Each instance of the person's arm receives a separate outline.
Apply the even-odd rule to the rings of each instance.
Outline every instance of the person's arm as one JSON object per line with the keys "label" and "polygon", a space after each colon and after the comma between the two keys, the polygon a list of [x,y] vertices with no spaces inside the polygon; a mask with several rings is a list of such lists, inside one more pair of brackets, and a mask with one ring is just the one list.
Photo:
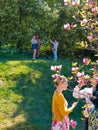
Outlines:
{"label": "person's arm", "polygon": [[73,93],[73,97],[78,98],[87,98],[89,95],[90,94],[92,93],[92,89],[90,88],[85,88],[81,90],[80,91],[81,87],[78,85],[74,88]]}
{"label": "person's arm", "polygon": [[50,38],[50,42],[53,44],[54,43]]}
{"label": "person's arm", "polygon": [[67,104],[65,104],[65,100],[63,96],[60,94],[57,96],[56,103],[58,108],[60,112],[63,117],[67,115],[72,112],[72,111],[76,105],[78,103],[73,103],[71,107],[67,108]]}
{"label": "person's arm", "polygon": [[58,46],[58,41],[57,43],[57,48]]}

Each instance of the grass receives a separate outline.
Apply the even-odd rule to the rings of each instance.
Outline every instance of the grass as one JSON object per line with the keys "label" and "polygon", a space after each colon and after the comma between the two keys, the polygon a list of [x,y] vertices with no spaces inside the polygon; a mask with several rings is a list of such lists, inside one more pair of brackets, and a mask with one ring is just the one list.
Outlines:
{"label": "grass", "polygon": [[[67,76],[69,75],[71,66],[72,58],[63,59],[59,59],[56,63],[51,60],[38,59],[34,61],[29,56],[23,55],[17,55],[15,54],[14,56],[12,55],[1,56],[0,63],[0,130],[50,130],[51,128],[51,121],[52,117],[51,108],[51,102],[54,89],[54,86],[52,80],[52,76],[51,78],[52,73],[50,70],[51,65],[56,65],[63,64],[62,73],[63,74]],[[80,102],[73,112],[69,117],[75,119],[78,123],[77,130],[83,130],[83,125],[81,119],[81,105],[82,103]],[[64,94],[68,101],[70,106],[74,100],[71,93],[67,91],[68,92],[64,92]]]}

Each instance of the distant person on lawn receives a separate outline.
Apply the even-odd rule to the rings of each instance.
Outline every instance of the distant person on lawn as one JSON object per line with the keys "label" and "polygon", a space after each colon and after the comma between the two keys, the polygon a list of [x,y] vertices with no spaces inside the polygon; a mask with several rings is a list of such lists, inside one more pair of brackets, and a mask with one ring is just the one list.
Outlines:
{"label": "distant person on lawn", "polygon": [[38,42],[35,35],[34,34],[31,41],[32,45],[33,57],[33,59],[37,59],[36,58],[38,47]]}
{"label": "distant person on lawn", "polygon": [[58,47],[58,41],[57,40],[53,41],[50,39],[50,41],[52,44],[52,48],[54,61],[57,61],[58,57],[57,55]]}

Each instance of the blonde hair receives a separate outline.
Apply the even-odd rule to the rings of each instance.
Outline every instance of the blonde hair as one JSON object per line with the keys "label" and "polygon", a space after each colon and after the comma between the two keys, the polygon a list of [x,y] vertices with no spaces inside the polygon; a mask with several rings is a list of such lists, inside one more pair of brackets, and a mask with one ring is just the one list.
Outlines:
{"label": "blonde hair", "polygon": [[55,85],[58,86],[60,82],[61,83],[62,82],[63,83],[68,81],[66,77],[62,75],[59,75],[56,80]]}

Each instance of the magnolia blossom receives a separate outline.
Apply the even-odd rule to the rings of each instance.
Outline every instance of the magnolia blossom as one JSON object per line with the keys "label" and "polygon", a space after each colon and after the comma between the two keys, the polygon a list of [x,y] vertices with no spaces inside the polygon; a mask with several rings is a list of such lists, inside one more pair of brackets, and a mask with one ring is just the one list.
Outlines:
{"label": "magnolia blossom", "polygon": [[77,75],[78,79],[77,82],[79,83],[83,83],[81,82],[85,83],[86,81],[84,77],[84,72],[80,73],[82,72],[78,72]]}
{"label": "magnolia blossom", "polygon": [[98,11],[98,7],[94,7],[96,8],[92,8],[92,13],[97,13]]}
{"label": "magnolia blossom", "polygon": [[96,65],[94,65],[94,69],[96,70]]}
{"label": "magnolia blossom", "polygon": [[70,30],[70,24],[68,23],[64,25],[64,29],[66,30]]}
{"label": "magnolia blossom", "polygon": [[98,60],[96,60],[96,63],[98,63]]}
{"label": "magnolia blossom", "polygon": [[56,66],[57,70],[61,71],[62,67],[62,65],[58,65],[60,66]]}
{"label": "magnolia blossom", "polygon": [[94,1],[88,1],[86,4],[87,7],[91,8],[97,5],[97,1],[96,0]]}
{"label": "magnolia blossom", "polygon": [[51,70],[54,71],[61,71],[62,67],[62,65],[58,65],[60,66],[51,66]]}
{"label": "magnolia blossom", "polygon": [[76,1],[72,2],[72,5],[76,6],[80,4],[80,0],[74,0]]}
{"label": "magnolia blossom", "polygon": [[56,71],[56,66],[51,66],[51,70],[54,71]]}
{"label": "magnolia blossom", "polygon": [[70,126],[75,129],[77,124],[77,122],[72,120],[71,118],[70,122]]}
{"label": "magnolia blossom", "polygon": [[86,3],[86,7],[87,6],[91,8],[92,6],[92,2],[90,1]]}
{"label": "magnolia blossom", "polygon": [[70,3],[70,1],[68,0],[64,0],[64,4],[67,5],[71,4]]}
{"label": "magnolia blossom", "polygon": [[80,73],[82,72],[78,72],[77,75],[78,78],[80,78],[84,77],[84,72]]}
{"label": "magnolia blossom", "polygon": [[79,67],[73,67],[72,69],[72,73],[77,73],[79,69]]}
{"label": "magnolia blossom", "polygon": [[56,79],[58,78],[59,74],[56,74],[52,75],[53,78]]}
{"label": "magnolia blossom", "polygon": [[88,19],[84,19],[81,21],[81,25],[86,25],[88,21],[86,20]]}
{"label": "magnolia blossom", "polygon": [[88,58],[84,58],[83,61],[84,64],[88,65],[90,61]]}
{"label": "magnolia blossom", "polygon": [[87,36],[88,41],[91,42],[92,42],[93,38],[92,34],[91,36]]}

